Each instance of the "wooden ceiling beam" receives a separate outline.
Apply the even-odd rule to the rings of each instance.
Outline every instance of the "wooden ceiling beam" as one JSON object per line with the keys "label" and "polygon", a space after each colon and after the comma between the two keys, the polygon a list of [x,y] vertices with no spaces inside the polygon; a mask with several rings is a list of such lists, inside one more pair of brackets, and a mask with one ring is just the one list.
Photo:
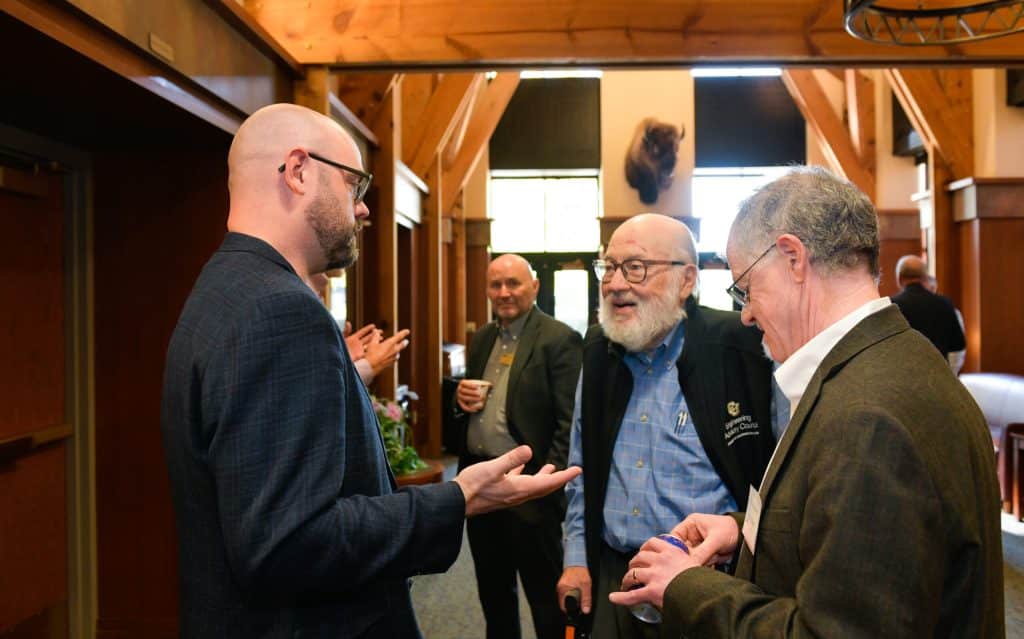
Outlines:
{"label": "wooden ceiling beam", "polygon": [[876,175],[876,145],[875,88],[873,78],[854,69],[846,69],[843,74],[846,93],[847,122],[852,142],[860,161],[861,166],[872,175]]}
{"label": "wooden ceiling beam", "polygon": [[383,103],[398,76],[390,72],[369,72],[367,73],[336,73],[332,74],[333,91],[342,102],[363,122],[371,126],[375,121]]}
{"label": "wooden ceiling beam", "polygon": [[953,180],[974,176],[972,80],[970,69],[901,69],[886,69],[885,76],[915,129],[922,137],[928,147],[942,157],[953,174]]}
{"label": "wooden ceiling beam", "polygon": [[875,178],[873,173],[866,170],[863,166],[849,134],[844,124],[833,108],[820,84],[811,70],[801,69],[788,69],[783,72],[782,80],[807,122],[815,133],[832,170],[854,183],[871,198],[875,199]]}
{"label": "wooden ceiling beam", "polygon": [[250,0],[245,3],[257,23],[300,63],[339,66],[363,65],[373,67],[484,67],[498,64],[520,65],[700,64],[710,62],[822,66],[822,60],[845,66],[899,66],[908,63],[1004,64],[1024,62],[1024,33],[960,45],[899,47],[867,43],[848,35],[843,28],[843,3],[832,0],[683,0],[667,3],[661,0],[588,0],[556,0],[528,3],[503,3],[486,0],[406,0],[330,3],[301,0]]}
{"label": "wooden ceiling beam", "polygon": [[442,169],[450,169],[456,160],[464,142],[468,128],[478,100],[483,92],[484,82],[484,74],[479,74],[480,80],[470,88],[459,112],[453,120],[453,125],[447,141],[443,143],[442,162]]}
{"label": "wooden ceiling beam", "polygon": [[[408,166],[409,148],[415,146],[422,134],[419,130],[419,123],[434,92],[439,81],[438,74],[432,73],[405,73],[402,80],[402,116],[403,146],[400,159]],[[425,174],[418,174],[422,180]]]}
{"label": "wooden ceiling beam", "polygon": [[489,141],[519,82],[519,72],[500,72],[483,89],[468,123],[464,140],[455,159],[450,167],[444,168],[441,182],[443,191],[442,204],[442,212],[446,214],[450,211],[458,195],[462,191],[469,176],[483,152],[487,150]]}
{"label": "wooden ceiling beam", "polygon": [[467,110],[471,98],[475,96],[484,80],[483,74],[461,73],[447,73],[442,76],[416,124],[406,128],[405,133],[403,157],[405,162],[413,172],[422,177],[426,175],[440,149],[449,140],[456,125]]}

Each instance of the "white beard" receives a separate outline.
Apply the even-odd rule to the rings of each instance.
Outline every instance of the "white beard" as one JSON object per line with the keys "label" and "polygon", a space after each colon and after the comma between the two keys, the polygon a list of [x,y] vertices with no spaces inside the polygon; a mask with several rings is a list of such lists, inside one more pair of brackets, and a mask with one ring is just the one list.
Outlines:
{"label": "white beard", "polygon": [[[665,296],[644,302],[637,301],[636,317],[623,321],[615,318],[612,305],[614,294],[602,297],[599,308],[599,321],[606,336],[613,342],[622,345],[628,352],[640,352],[646,349],[650,343],[660,335],[666,335],[678,322],[686,317],[685,309],[679,304],[677,293],[669,292]],[[619,300],[634,301],[630,292],[617,297]]]}

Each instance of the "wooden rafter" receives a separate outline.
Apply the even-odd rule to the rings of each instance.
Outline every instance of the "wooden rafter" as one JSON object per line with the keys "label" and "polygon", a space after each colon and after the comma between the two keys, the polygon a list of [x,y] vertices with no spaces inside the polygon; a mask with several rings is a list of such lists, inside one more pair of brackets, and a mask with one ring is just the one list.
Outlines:
{"label": "wooden rafter", "polygon": [[485,66],[497,63],[528,64],[702,63],[709,61],[761,64],[809,64],[826,59],[850,65],[897,65],[904,62],[1010,63],[1024,61],[1024,34],[953,46],[906,47],[882,46],[861,41],[845,33],[842,19],[843,3],[836,0],[687,0],[666,3],[662,0],[551,0],[543,2],[495,2],[488,0],[405,0],[332,3],[297,0],[249,0],[245,5],[260,25],[303,64],[390,66]]}
{"label": "wooden rafter", "polygon": [[331,89],[330,73],[326,66],[308,66],[304,77],[300,78],[293,81],[293,94],[295,103],[311,109],[319,113],[330,114],[330,102],[329,97]]}
{"label": "wooden rafter", "polygon": [[846,91],[847,123],[854,148],[864,169],[873,175],[876,173],[876,130],[874,80],[868,75],[853,69],[845,69],[844,82]]}
{"label": "wooden rafter", "polygon": [[831,168],[855,184],[871,198],[875,198],[875,179],[873,173],[866,170],[862,164],[849,134],[842,121],[833,108],[818,81],[811,70],[795,69],[788,69],[783,72],[783,81],[807,122],[815,132]]}
{"label": "wooden rafter", "polygon": [[405,163],[418,175],[425,176],[440,148],[445,144],[459,119],[466,112],[468,104],[479,88],[484,79],[482,74],[458,73],[448,73],[441,78],[416,124],[406,128],[403,143],[403,155]]}
{"label": "wooden rafter", "polygon": [[442,168],[447,169],[452,167],[460,152],[477,102],[483,92],[482,73],[481,82],[475,83],[468,92],[459,113],[455,116],[452,129],[442,152]]}
{"label": "wooden rafter", "polygon": [[486,151],[487,145],[519,82],[519,72],[501,72],[485,87],[472,114],[468,123],[464,140],[458,153],[451,166],[443,169],[442,184],[443,193],[442,202],[442,209],[446,214],[451,208],[482,153]]}
{"label": "wooden rafter", "polygon": [[[403,138],[402,161],[408,165],[408,158],[410,154],[410,147],[415,146],[421,134],[419,124],[439,80],[438,74],[430,73],[407,73],[402,75],[402,126]],[[422,180],[423,174],[418,174]]]}
{"label": "wooden rafter", "polygon": [[338,98],[364,123],[370,124],[374,122],[381,107],[397,76],[389,72],[379,72],[375,73],[336,73],[331,77],[335,85],[333,89]]}
{"label": "wooden rafter", "polygon": [[954,180],[974,175],[972,82],[970,69],[888,69],[884,73],[896,96],[915,129],[922,137],[928,147],[942,157],[952,172]]}

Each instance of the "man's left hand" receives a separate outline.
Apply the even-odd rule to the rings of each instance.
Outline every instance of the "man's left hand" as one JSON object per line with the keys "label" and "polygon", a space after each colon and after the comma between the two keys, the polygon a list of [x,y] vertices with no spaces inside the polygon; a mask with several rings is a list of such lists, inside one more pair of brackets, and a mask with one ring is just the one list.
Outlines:
{"label": "man's left hand", "polygon": [[645,543],[631,561],[621,584],[622,591],[610,593],[609,599],[613,604],[631,606],[643,602],[651,603],[660,610],[663,606],[664,593],[669,584],[677,575],[685,570],[702,565],[686,552],[663,540],[653,537]]}

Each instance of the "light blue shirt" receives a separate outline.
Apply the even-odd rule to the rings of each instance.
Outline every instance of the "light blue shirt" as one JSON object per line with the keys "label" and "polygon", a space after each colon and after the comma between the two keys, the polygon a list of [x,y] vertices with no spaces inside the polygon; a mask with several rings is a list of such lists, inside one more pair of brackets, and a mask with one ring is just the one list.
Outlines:
{"label": "light blue shirt", "polygon": [[[736,510],[736,503],[712,465],[696,432],[679,384],[676,363],[683,349],[685,326],[681,323],[650,353],[627,353],[623,359],[633,376],[633,388],[614,447],[603,514],[604,522],[603,541],[620,552],[633,552],[653,535],[669,531],[690,513],[722,513]],[[566,487],[568,506],[565,525],[565,566],[587,566],[584,535],[584,489],[582,477],[576,477]],[[577,386],[568,464],[582,466],[580,406],[582,375]]]}

